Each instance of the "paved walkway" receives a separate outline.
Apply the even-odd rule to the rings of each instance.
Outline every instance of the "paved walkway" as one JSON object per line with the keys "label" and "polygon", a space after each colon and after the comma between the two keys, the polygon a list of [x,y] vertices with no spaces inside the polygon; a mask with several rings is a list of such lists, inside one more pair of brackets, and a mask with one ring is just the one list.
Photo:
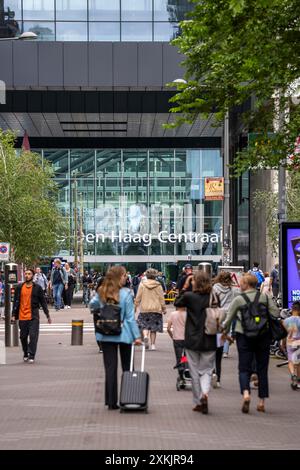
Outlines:
{"label": "paved walkway", "polygon": [[[177,392],[175,387],[176,373],[172,368],[175,361],[171,342],[166,333],[160,334],[157,343],[158,350],[146,352],[146,368],[150,375],[150,391],[149,414],[121,414],[117,411],[108,411],[104,405],[104,379],[102,357],[99,353],[91,327],[84,332],[84,346],[70,346],[71,333],[63,324],[70,324],[72,319],[84,319],[86,323],[92,323],[89,311],[79,305],[69,310],[58,312],[50,311],[54,322],[52,333],[42,327],[35,364],[23,364],[21,348],[8,348],[7,353],[7,365],[0,365],[0,449],[147,449],[151,450],[168,449],[300,449],[300,391],[294,392],[290,389],[287,367],[276,368],[277,360],[271,359],[270,376],[271,399],[267,403],[267,412],[263,414],[256,412],[256,398],[249,415],[244,415],[240,412],[241,400],[238,389],[236,352],[235,347],[231,347],[231,358],[223,360],[223,371],[222,388],[211,392],[209,400],[210,413],[206,416],[192,411],[192,398],[189,390]],[[45,317],[41,314],[42,322],[45,323]],[[0,340],[4,332],[0,331]],[[56,328],[61,323],[61,329]]]}

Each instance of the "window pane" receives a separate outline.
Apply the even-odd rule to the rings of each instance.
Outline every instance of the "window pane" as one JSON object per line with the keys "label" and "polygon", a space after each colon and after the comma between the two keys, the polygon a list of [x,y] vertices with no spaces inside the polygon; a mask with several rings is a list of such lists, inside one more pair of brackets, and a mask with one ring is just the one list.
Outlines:
{"label": "window pane", "polygon": [[120,41],[120,23],[102,22],[89,22],[89,41]]}
{"label": "window pane", "polygon": [[55,172],[55,176],[58,178],[64,178],[65,180],[66,185],[68,184],[68,180],[67,180],[69,172],[68,161],[68,150],[59,149],[55,149],[51,150],[45,149],[44,152],[44,159],[48,160],[52,165],[53,168]]}
{"label": "window pane", "polygon": [[46,22],[30,22],[24,21],[24,32],[30,31],[35,33],[37,36],[37,40],[42,41],[54,41],[55,39],[55,28],[54,23]]}
{"label": "window pane", "polygon": [[33,20],[37,19],[40,20],[54,20],[54,0],[23,0],[23,20]]}
{"label": "window pane", "polygon": [[89,20],[102,21],[120,21],[120,4],[119,0],[109,0],[109,2],[106,0],[90,0],[89,5]]}
{"label": "window pane", "polygon": [[178,0],[154,0],[154,21],[169,21],[174,22],[181,21],[185,18],[185,14],[189,11],[193,10],[193,5],[187,0],[180,0],[178,3]]}
{"label": "window pane", "polygon": [[126,23],[122,23],[121,26],[121,31],[122,41],[152,41],[152,23],[143,23],[130,22]]}
{"label": "window pane", "polygon": [[87,41],[87,23],[57,22],[56,25],[56,37],[57,41]]}
{"label": "window pane", "polygon": [[122,5],[121,18],[122,21],[152,21],[152,0],[122,0],[121,5]]}
{"label": "window pane", "polygon": [[4,3],[5,20],[9,19],[12,20],[14,19],[17,20],[21,19],[21,0],[5,0]]}
{"label": "window pane", "polygon": [[177,37],[179,33],[179,28],[177,24],[175,23],[165,23],[161,22],[163,23],[154,23],[154,41],[169,41]]}
{"label": "window pane", "polygon": [[57,20],[68,20],[87,21],[87,4],[86,0],[56,0],[56,16]]}

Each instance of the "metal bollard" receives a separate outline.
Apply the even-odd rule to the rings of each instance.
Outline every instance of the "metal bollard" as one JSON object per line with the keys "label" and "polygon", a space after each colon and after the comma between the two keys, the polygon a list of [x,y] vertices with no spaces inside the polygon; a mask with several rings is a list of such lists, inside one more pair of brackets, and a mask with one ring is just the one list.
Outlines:
{"label": "metal bollard", "polygon": [[0,339],[0,364],[6,364],[6,352],[5,345],[4,341],[1,341]]}
{"label": "metal bollard", "polygon": [[83,328],[84,320],[72,320],[72,328],[71,345],[82,345],[83,343]]}

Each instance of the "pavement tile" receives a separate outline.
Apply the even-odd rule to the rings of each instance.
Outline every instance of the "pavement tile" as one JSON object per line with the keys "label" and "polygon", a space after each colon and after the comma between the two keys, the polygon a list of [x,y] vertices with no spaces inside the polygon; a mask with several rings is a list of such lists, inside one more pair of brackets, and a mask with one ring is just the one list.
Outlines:
{"label": "pavement tile", "polygon": [[[157,350],[146,352],[146,369],[150,374],[149,414],[127,413],[121,414],[117,411],[108,411],[104,405],[104,377],[102,356],[98,351],[93,334],[84,334],[84,346],[70,346],[71,334],[56,333],[40,334],[36,363],[31,365],[22,363],[21,348],[8,348],[7,353],[7,365],[0,365],[0,449],[96,449],[144,449],[148,450],[237,449],[299,449],[300,415],[300,392],[293,392],[290,388],[287,367],[277,368],[277,359],[270,360],[270,382],[271,398],[266,402],[267,413],[261,414],[256,411],[256,390],[253,394],[250,415],[243,415],[240,410],[241,402],[238,385],[236,349],[234,345],[230,351],[231,357],[223,361],[222,388],[211,392],[209,399],[209,415],[205,416],[192,411],[192,395],[190,390],[176,391],[176,373],[173,369],[175,359],[171,341],[166,333],[158,335]],[[91,317],[87,309],[77,305],[72,310],[51,313],[55,324],[81,318],[90,323]]]}

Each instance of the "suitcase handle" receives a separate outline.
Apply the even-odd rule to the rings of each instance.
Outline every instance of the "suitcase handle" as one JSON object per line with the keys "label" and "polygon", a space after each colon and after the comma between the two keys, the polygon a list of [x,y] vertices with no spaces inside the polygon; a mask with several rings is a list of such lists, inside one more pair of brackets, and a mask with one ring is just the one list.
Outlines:
{"label": "suitcase handle", "polygon": [[[141,372],[144,372],[145,360],[145,344],[143,341],[142,346],[142,351],[141,368]],[[135,354],[135,345],[134,343],[132,344],[131,353],[130,368],[130,372],[133,372],[134,352]]]}

